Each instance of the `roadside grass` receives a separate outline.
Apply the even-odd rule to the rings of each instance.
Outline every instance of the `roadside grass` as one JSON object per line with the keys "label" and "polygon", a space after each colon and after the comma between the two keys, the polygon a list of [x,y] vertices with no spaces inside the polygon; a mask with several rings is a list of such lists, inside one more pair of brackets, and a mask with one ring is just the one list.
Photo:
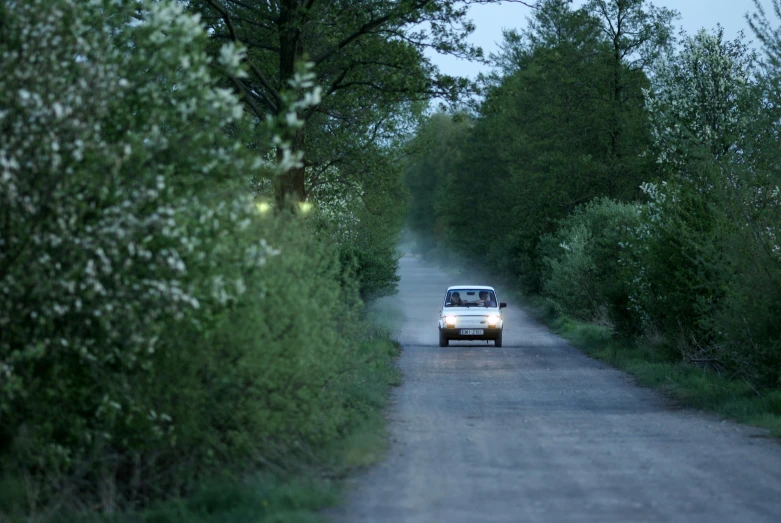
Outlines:
{"label": "roadside grass", "polygon": [[342,440],[318,452],[314,463],[308,463],[292,473],[276,475],[262,474],[245,481],[230,480],[209,482],[187,499],[162,502],[148,508],[140,513],[114,520],[100,520],[99,523],[319,523],[327,520],[320,511],[337,505],[343,501],[346,492],[342,481],[354,470],[374,464],[382,458],[387,447],[387,439],[385,435],[385,420],[381,414],[374,413]]}
{"label": "roadside grass", "polygon": [[272,475],[261,475],[249,481],[239,482],[232,480],[205,485],[186,500],[177,500],[157,504],[134,516],[126,517],[121,523],[140,521],[148,523],[166,523],[183,522],[202,523],[309,522],[321,521],[315,511],[336,504],[339,499],[338,485],[333,481],[315,476],[309,477],[276,477]]}
{"label": "roadside grass", "polygon": [[[307,523],[323,521],[317,511],[335,505],[341,500],[342,491],[339,479],[331,476],[330,470],[310,465],[307,470],[302,467],[294,473],[261,473],[248,478],[239,478],[229,475],[213,478],[203,483],[185,498],[156,502],[141,510],[121,510],[110,514],[85,507],[69,507],[66,499],[62,508],[44,507],[32,514],[23,507],[0,506],[0,522],[72,523]],[[24,496],[23,482],[6,479],[0,483],[0,489],[11,489]],[[373,454],[381,456],[383,443],[378,442]],[[330,458],[337,462],[337,454]]]}
{"label": "roadside grass", "polygon": [[771,436],[781,438],[781,391],[758,392],[750,384],[720,374],[715,370],[698,367],[676,359],[676,353],[661,345],[655,345],[650,342],[616,338],[610,329],[606,327],[573,319],[556,311],[552,304],[544,298],[523,296],[521,300],[525,308],[533,317],[549,326],[551,330],[590,356],[605,362],[634,376],[639,384],[662,391],[685,406],[711,411],[729,419],[769,430]]}

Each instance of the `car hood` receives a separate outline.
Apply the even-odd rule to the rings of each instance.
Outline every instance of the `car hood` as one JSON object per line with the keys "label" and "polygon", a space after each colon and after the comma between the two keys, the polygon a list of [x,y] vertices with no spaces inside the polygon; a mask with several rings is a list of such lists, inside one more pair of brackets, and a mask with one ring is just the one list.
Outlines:
{"label": "car hood", "polygon": [[448,307],[443,309],[443,315],[466,316],[483,316],[500,313],[500,308],[472,307]]}

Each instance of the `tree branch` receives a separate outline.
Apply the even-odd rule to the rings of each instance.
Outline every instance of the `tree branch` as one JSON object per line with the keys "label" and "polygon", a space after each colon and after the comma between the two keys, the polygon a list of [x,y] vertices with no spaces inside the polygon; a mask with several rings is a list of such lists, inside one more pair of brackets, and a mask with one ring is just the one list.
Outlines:
{"label": "tree branch", "polygon": [[[247,58],[246,62],[253,73],[264,88],[270,93],[272,100],[268,100],[269,109],[274,112],[278,112],[282,102],[280,94],[271,84],[262,72],[253,64]],[[207,0],[210,5],[221,14],[223,19],[227,26],[232,40],[237,43],[241,43],[236,34],[230,15],[227,10],[215,0]],[[242,87],[243,92],[245,90],[242,83],[238,82]],[[255,107],[252,111],[255,112]]]}
{"label": "tree branch", "polygon": [[[399,14],[392,11],[387,14],[364,24],[353,33],[345,38],[333,47],[317,56],[312,59],[315,64],[319,64],[360,37],[368,33],[372,30],[391,20]],[[421,0],[414,4],[411,9],[416,10],[421,9],[431,2],[431,0]]]}
{"label": "tree branch", "polygon": [[242,93],[244,98],[254,114],[261,120],[265,119],[266,114],[255,102],[252,98],[251,93],[238,78],[230,77],[231,80],[239,91]]}

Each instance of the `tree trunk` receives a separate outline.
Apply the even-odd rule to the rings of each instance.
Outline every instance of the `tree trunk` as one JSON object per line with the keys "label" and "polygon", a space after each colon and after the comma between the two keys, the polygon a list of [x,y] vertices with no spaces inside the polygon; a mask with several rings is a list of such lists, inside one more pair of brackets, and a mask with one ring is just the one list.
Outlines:
{"label": "tree trunk", "polygon": [[[304,200],[306,196],[305,179],[305,168],[303,166],[293,168],[280,175],[277,181],[276,188],[276,202],[279,210],[288,205],[293,205]],[[304,129],[299,129],[295,134],[291,142],[293,151],[299,151],[303,149],[304,141]]]}
{"label": "tree trunk", "polygon": [[620,145],[621,135],[622,92],[623,88],[622,67],[623,66],[621,52],[622,52],[621,41],[623,34],[622,22],[624,14],[623,9],[623,5],[620,0],[616,5],[618,6],[615,32],[613,36],[614,69],[613,86],[613,97],[612,120],[611,138],[610,142],[612,161],[611,170],[613,171],[609,178],[608,196],[615,199],[618,188],[618,178],[623,175],[622,171]]}
{"label": "tree trunk", "polygon": [[[279,32],[280,53],[279,58],[279,70],[280,92],[288,87],[287,82],[293,77],[296,71],[296,64],[302,60],[304,54],[302,34],[305,12],[300,0],[283,0],[280,7]],[[304,167],[296,167],[281,175],[276,186],[276,198],[279,208],[302,201],[305,197],[305,174]],[[304,144],[304,129],[297,129],[290,139],[293,152],[302,151]],[[283,116],[287,109],[286,107],[280,107],[280,115]]]}

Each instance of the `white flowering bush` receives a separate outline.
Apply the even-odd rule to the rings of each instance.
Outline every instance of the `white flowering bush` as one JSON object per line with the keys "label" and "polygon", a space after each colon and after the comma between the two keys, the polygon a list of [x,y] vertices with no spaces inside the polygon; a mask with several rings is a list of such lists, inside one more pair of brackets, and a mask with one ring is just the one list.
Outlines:
{"label": "white flowering bush", "polygon": [[[113,2],[21,2],[5,13],[0,56],[0,191],[3,210],[0,219],[0,414],[4,439],[14,441],[41,470],[66,470],[99,445],[131,445],[129,438],[149,443],[174,433],[169,413],[157,411],[136,387],[140,376],[153,379],[156,358],[172,322],[198,324],[207,300],[224,304],[242,292],[241,272],[232,271],[233,281],[220,281],[222,266],[236,263],[247,274],[263,266],[267,257],[277,253],[258,237],[237,249],[228,234],[251,229],[254,209],[249,198],[236,197],[225,203],[208,199],[205,189],[220,184],[230,188],[230,177],[253,167],[239,145],[224,138],[220,128],[242,117],[240,101],[230,92],[216,87],[211,62],[203,51],[206,36],[196,17],[187,16],[174,3],[145,4],[140,23]],[[214,269],[212,293],[204,293],[206,268]]]}
{"label": "white flowering bush", "polygon": [[672,56],[658,62],[654,72],[651,89],[646,92],[646,106],[652,121],[652,130],[656,160],[681,175],[696,176],[696,173],[687,173],[687,164],[708,153],[719,160],[730,154],[740,153],[740,142],[745,136],[749,125],[757,115],[755,99],[757,53],[751,51],[741,35],[732,42],[724,40],[723,29],[719,27],[713,34],[702,30],[692,37],[683,40],[681,50]]}
{"label": "white flowering bush", "polygon": [[337,166],[328,166],[322,169],[308,169],[307,177],[310,186],[309,197],[314,206],[315,215],[318,229],[329,235],[332,241],[343,247],[356,239],[360,220],[360,214],[364,206],[363,198],[364,192],[358,181],[341,179]]}
{"label": "white flowering bush", "polygon": [[[13,454],[14,474],[25,475],[42,498],[57,491],[69,480],[95,488],[102,481],[136,481],[136,493],[144,481],[147,496],[174,487],[175,456],[184,453],[189,466],[235,455],[240,446],[225,447],[225,433],[217,423],[186,426],[199,408],[235,410],[225,398],[211,397],[212,403],[192,403],[187,394],[205,386],[209,367],[223,381],[236,385],[236,363],[222,362],[220,352],[229,348],[208,344],[223,319],[244,302],[258,306],[266,291],[261,277],[265,263],[281,253],[262,238],[270,231],[241,182],[266,164],[248,155],[241,144],[227,138],[222,129],[242,119],[242,104],[232,92],[218,87],[215,69],[240,76],[241,50],[228,46],[215,64],[205,53],[206,35],[198,19],[171,2],[130,5],[126,9],[113,2],[41,1],[17,3],[4,11],[0,58],[0,292],[0,452]],[[168,475],[157,483],[142,479],[144,473],[160,475],[164,469]],[[181,331],[199,334],[184,345]],[[237,358],[255,345],[239,345]],[[235,434],[250,428],[238,423]]]}
{"label": "white flowering bush", "polygon": [[[393,344],[376,342],[362,319],[358,286],[330,242],[318,238],[312,223],[289,214],[264,212],[247,180],[266,188],[280,171],[303,161],[284,136],[298,125],[295,120],[245,123],[242,102],[217,79],[242,75],[243,49],[229,44],[212,58],[206,53],[207,36],[199,20],[173,2],[117,3],[110,0],[35,0],[0,7],[0,386],[0,483],[23,485],[22,513],[66,504],[107,510],[188,492],[204,476],[274,465],[277,471],[292,457],[344,435],[378,400],[362,393],[378,362],[392,357]],[[317,91],[304,65],[284,95],[293,114],[317,102]],[[348,195],[332,184],[316,192],[323,226],[349,210]],[[258,150],[281,150],[275,158],[254,155],[239,141],[250,127]],[[348,221],[333,226],[345,243],[351,238]],[[7,499],[0,495],[0,519],[4,519]]]}
{"label": "white flowering bush", "polygon": [[652,150],[666,180],[660,184],[647,183],[640,186],[646,197],[642,223],[636,230],[630,246],[624,250],[623,259],[631,288],[629,308],[641,323],[640,330],[665,332],[681,350],[690,345],[706,345],[714,341],[713,332],[704,324],[719,299],[718,268],[710,245],[720,233],[719,208],[726,203],[720,200],[731,183],[731,165],[741,161],[750,125],[757,115],[756,94],[756,57],[740,37],[732,42],[724,41],[722,28],[710,33],[703,30],[683,41],[681,50],[657,63],[646,103],[651,122],[653,141]]}

